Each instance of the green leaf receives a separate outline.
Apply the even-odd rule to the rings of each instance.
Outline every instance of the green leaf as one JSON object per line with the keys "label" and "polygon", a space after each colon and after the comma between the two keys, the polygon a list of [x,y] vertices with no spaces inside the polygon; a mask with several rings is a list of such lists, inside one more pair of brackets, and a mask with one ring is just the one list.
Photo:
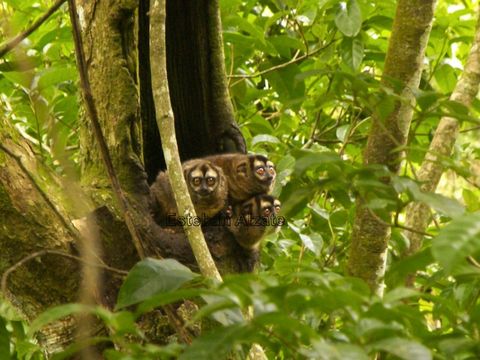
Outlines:
{"label": "green leaf", "polygon": [[138,305],[135,313],[138,315],[143,314],[152,310],[155,308],[168,304],[176,302],[181,300],[190,299],[209,293],[206,289],[202,288],[189,288],[187,289],[180,289],[173,291],[165,293],[161,293],[149,298]]}
{"label": "green leaf", "polygon": [[452,272],[456,266],[465,261],[466,257],[480,250],[480,212],[476,212],[459,217],[455,219],[444,228],[433,242],[432,251],[434,257],[443,267],[447,273]]}
{"label": "green leaf", "polygon": [[186,348],[185,352],[180,355],[179,360],[202,360],[221,359],[226,358],[227,354],[233,349],[235,345],[244,342],[254,334],[258,332],[258,330],[241,325],[234,324],[228,327],[223,327],[217,328],[211,332],[194,340],[192,344]]}
{"label": "green leaf", "polygon": [[398,192],[407,191],[410,193],[414,200],[427,204],[435,210],[453,218],[460,216],[465,212],[464,206],[454,199],[448,198],[440,194],[423,192],[415,181],[404,177],[393,177],[393,184]]}
{"label": "green leaf", "polygon": [[306,350],[301,350],[301,353],[305,355],[308,359],[329,360],[368,360],[369,358],[367,353],[360,347],[356,345],[350,344],[334,343],[336,344],[329,343],[324,340],[319,341],[315,341],[312,346],[312,347]]}
{"label": "green leaf", "polygon": [[266,134],[259,134],[261,135],[256,135],[251,141],[251,145],[254,146],[258,144],[259,143],[266,143],[277,144],[281,143],[279,139],[276,137],[272,135]]}
{"label": "green leaf", "polygon": [[22,86],[23,87],[27,89],[29,89],[31,85],[32,81],[32,74],[29,72],[6,72],[2,73],[2,75],[13,84]]}
{"label": "green leaf", "polygon": [[480,201],[477,195],[472,191],[468,189],[463,189],[462,193],[462,197],[467,207],[467,208],[470,212],[474,212],[480,210]]}
{"label": "green leaf", "polygon": [[414,196],[415,199],[419,201],[424,202],[435,210],[448,216],[454,218],[463,215],[466,209],[457,200],[448,198],[440,194],[433,193],[417,192]]}
{"label": "green leaf", "polygon": [[453,91],[457,82],[457,75],[454,70],[450,65],[446,64],[441,64],[438,68],[434,75],[434,77],[439,87],[441,92],[445,93],[449,93]]}
{"label": "green leaf", "polygon": [[398,287],[386,293],[383,299],[385,303],[392,303],[397,302],[404,299],[409,298],[421,296],[421,293],[415,290],[408,288],[402,287]]}
{"label": "green leaf", "polygon": [[421,344],[411,340],[400,338],[389,338],[384,340],[377,342],[371,345],[374,349],[384,351],[394,355],[401,359],[408,360],[416,359],[414,360],[431,360],[432,356],[430,350]]}
{"label": "green leaf", "polygon": [[116,309],[118,309],[141,302],[158,294],[175,290],[181,287],[185,283],[193,279],[198,276],[185,266],[173,259],[167,259],[157,260],[159,259],[146,258],[135,265],[129,273],[119,292]]}
{"label": "green leaf", "polygon": [[70,315],[79,313],[84,312],[90,312],[94,310],[92,307],[81,304],[66,304],[51,308],[40,314],[32,323],[29,330],[29,335],[32,336],[35,332],[39,330],[44,326],[50,323],[63,318]]}
{"label": "green leaf", "polygon": [[37,86],[39,91],[40,91],[50,86],[57,85],[63,82],[68,81],[75,81],[77,78],[77,71],[75,67],[65,66],[57,67],[51,67],[45,70],[40,74],[40,78]]}
{"label": "green leaf", "polygon": [[302,151],[297,157],[295,169],[295,173],[303,173],[305,170],[310,169],[314,166],[323,166],[332,163],[341,164],[342,161],[338,154],[332,151]]}
{"label": "green leaf", "polygon": [[353,70],[357,70],[360,66],[362,62],[364,53],[364,46],[362,41],[360,37],[351,38],[347,37],[343,39],[340,47],[341,53],[342,58],[347,65]]}
{"label": "green leaf", "polygon": [[336,15],[335,19],[335,23],[337,27],[344,35],[348,37],[352,37],[356,36],[359,32],[361,28],[362,22],[362,17],[361,12],[356,0],[350,0],[346,1],[341,1],[339,5],[339,9]]}

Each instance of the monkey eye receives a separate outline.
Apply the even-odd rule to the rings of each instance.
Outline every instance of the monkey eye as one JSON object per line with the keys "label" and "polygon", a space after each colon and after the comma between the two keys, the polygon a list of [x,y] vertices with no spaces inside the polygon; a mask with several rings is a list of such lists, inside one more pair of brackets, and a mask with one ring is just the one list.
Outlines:
{"label": "monkey eye", "polygon": [[271,210],[269,208],[265,208],[263,212],[264,216],[268,217],[271,213]]}
{"label": "monkey eye", "polygon": [[279,213],[281,209],[281,206],[279,205],[275,205],[274,210],[275,208],[275,213]]}
{"label": "monkey eye", "polygon": [[213,177],[208,177],[207,180],[207,185],[211,186],[215,184],[215,178]]}
{"label": "monkey eye", "polygon": [[260,174],[258,175],[263,176],[265,173],[265,168],[263,167],[261,167],[256,170],[257,174]]}
{"label": "monkey eye", "polygon": [[200,177],[196,177],[192,179],[192,181],[193,185],[197,186],[201,184],[201,179]]}
{"label": "monkey eye", "polygon": [[270,166],[269,169],[269,173],[273,175],[274,173],[275,175],[275,170],[273,166]]}

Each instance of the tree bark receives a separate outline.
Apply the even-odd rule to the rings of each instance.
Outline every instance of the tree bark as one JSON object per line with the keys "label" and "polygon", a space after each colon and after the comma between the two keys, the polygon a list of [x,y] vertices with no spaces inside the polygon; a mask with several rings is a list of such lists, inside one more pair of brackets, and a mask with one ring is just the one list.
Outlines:
{"label": "tree bark", "polygon": [[[366,165],[377,164],[386,165],[394,174],[399,170],[401,154],[397,149],[405,145],[412,116],[414,101],[413,91],[418,88],[426,44],[430,33],[434,10],[435,0],[398,0],[395,18],[387,52],[382,82],[386,86],[393,88],[404,100],[396,102],[394,110],[383,120],[379,114],[374,114],[372,127],[370,131],[364,155],[364,161]],[[384,276],[387,246],[390,235],[389,218],[385,222],[368,209],[363,200],[359,199],[357,203],[357,208],[354,223],[348,268],[350,274],[364,279],[368,284],[373,292],[382,295],[383,291],[382,277]],[[392,80],[401,82],[400,89],[396,89]]]}
{"label": "tree bark", "polygon": [[[61,198],[59,191],[50,177],[48,184],[39,177],[33,176],[43,166],[35,161],[34,155],[27,144],[17,136],[9,121],[2,117],[0,121],[0,142],[3,146],[0,150],[0,212],[2,219],[0,229],[0,274],[29,254],[45,249],[54,249],[69,253],[75,241],[75,235],[64,226],[65,222],[69,221],[62,209],[46,198],[47,192],[50,199]],[[29,262],[15,270],[7,279],[7,291],[4,295],[27,320],[32,320],[49,306],[76,301],[79,279],[79,267],[76,261],[52,255],[45,255],[44,257]],[[46,350],[50,351],[72,340],[71,325],[73,320],[69,318],[54,325],[40,335],[39,340]]]}
{"label": "tree bark", "polygon": [[[105,139],[123,190],[131,194],[147,194],[148,190],[145,174],[141,161],[141,143],[139,109],[136,82],[135,38],[134,25],[137,2],[132,0],[113,1],[101,0],[86,1],[80,0],[77,4],[84,44],[84,49],[92,91]],[[93,130],[89,120],[83,116],[80,133],[82,185],[89,190],[99,206],[112,198],[109,180],[92,134]]]}
{"label": "tree bark", "polygon": [[[458,133],[459,125],[458,120],[452,117],[442,117],[438,125],[426,155],[417,174],[418,180],[422,183],[421,189],[426,192],[434,192],[439,182],[444,169],[441,160],[451,155]],[[469,108],[478,93],[480,81],[480,17],[477,21],[475,37],[463,72],[455,87],[449,100],[458,102]],[[413,202],[407,206],[405,225],[419,232],[424,232],[431,220],[431,215],[429,206],[424,203],[418,202]],[[423,240],[422,234],[409,231],[404,232],[410,241],[410,245],[404,255],[408,256],[414,254],[421,248]]]}

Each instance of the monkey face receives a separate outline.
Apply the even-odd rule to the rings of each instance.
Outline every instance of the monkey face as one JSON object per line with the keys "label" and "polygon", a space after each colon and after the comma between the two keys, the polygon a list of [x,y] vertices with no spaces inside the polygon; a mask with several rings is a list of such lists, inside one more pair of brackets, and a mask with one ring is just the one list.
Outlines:
{"label": "monkey face", "polygon": [[279,218],[277,216],[280,210],[280,201],[269,195],[263,194],[254,196],[241,204],[230,206],[231,220],[229,224],[229,229],[234,236],[236,241],[243,247],[249,249],[258,247],[263,236],[267,234],[269,231],[276,230],[281,224],[278,223]]}
{"label": "monkey face", "polygon": [[266,187],[270,188],[275,179],[276,174],[275,169],[273,163],[266,158],[258,154],[253,160],[252,166],[254,175],[259,183],[265,184]]}
{"label": "monkey face", "polygon": [[219,172],[215,168],[208,164],[204,164],[196,168],[192,169],[188,175],[188,181],[190,189],[199,197],[206,197],[210,195],[215,191],[218,186],[219,180]]}
{"label": "monkey face", "polygon": [[209,161],[204,159],[196,159],[184,163],[184,174],[192,201],[195,206],[196,211],[199,216],[205,215],[209,217],[214,215],[223,208],[228,193],[226,179],[221,168]]}
{"label": "monkey face", "polygon": [[262,155],[248,155],[248,157],[237,165],[237,173],[239,185],[249,190],[251,194],[269,193],[273,187],[276,175],[274,164]]}
{"label": "monkey face", "polygon": [[250,199],[242,204],[240,214],[245,220],[247,224],[254,222],[261,224],[270,218],[276,216],[280,209],[280,202],[272,196],[263,194],[264,195],[258,195]]}

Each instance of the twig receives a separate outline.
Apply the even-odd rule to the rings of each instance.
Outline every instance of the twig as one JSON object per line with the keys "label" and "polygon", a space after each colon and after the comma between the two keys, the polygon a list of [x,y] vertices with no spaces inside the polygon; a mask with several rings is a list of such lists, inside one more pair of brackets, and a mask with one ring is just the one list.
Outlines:
{"label": "twig", "polygon": [[62,224],[70,233],[75,239],[79,239],[80,236],[77,230],[72,226],[70,222],[66,220],[53,203],[47,195],[38,184],[34,178],[22,162],[21,157],[15,154],[7,148],[2,144],[0,144],[0,149],[3,151],[15,160],[20,168],[43,199],[55,214],[58,218]]}
{"label": "twig", "polygon": [[394,227],[409,231],[410,232],[419,234],[425,236],[429,237],[433,237],[433,235],[427,232],[420,231],[397,223],[391,224],[387,222],[382,219],[369,208],[366,206],[367,211],[379,222],[385,226],[391,227],[393,228]]}
{"label": "twig", "polygon": [[78,261],[87,265],[100,268],[122,276],[126,276],[129,272],[122,270],[118,269],[99,263],[92,263],[84,260],[80,257],[59,251],[55,250],[42,250],[31,254],[25,257],[7,269],[3,274],[1,280],[1,287],[2,293],[7,294],[7,284],[8,278],[10,274],[28,262],[38,257],[49,254],[56,255],[64,257]]}
{"label": "twig", "polygon": [[472,265],[477,268],[480,268],[480,263],[475,260],[477,259],[475,259],[471,256],[467,256],[467,261]]}
{"label": "twig", "polygon": [[114,169],[112,160],[101,128],[90,85],[88,78],[88,72],[85,57],[77,12],[75,2],[75,0],[68,0],[70,18],[72,26],[77,64],[79,70],[80,82],[87,111],[92,124],[94,135],[111,183],[113,191],[128,229],[132,237],[133,242],[138,254],[141,259],[145,258],[145,254],[141,239],[132,217],[131,207],[122,189],[119,181]]}
{"label": "twig", "polygon": [[55,12],[60,8],[60,6],[67,0],[57,0],[53,6],[47,10],[47,12],[34,22],[31,27],[30,27],[10,40],[6,43],[0,47],[0,57],[4,56],[37,29]]}
{"label": "twig", "polygon": [[316,49],[299,57],[293,59],[284,63],[280,64],[264,70],[253,74],[245,74],[229,75],[228,78],[236,78],[243,79],[259,77],[268,73],[274,71],[284,68],[290,65],[301,61],[326,49],[336,41],[332,39],[329,43],[322,47]]}

